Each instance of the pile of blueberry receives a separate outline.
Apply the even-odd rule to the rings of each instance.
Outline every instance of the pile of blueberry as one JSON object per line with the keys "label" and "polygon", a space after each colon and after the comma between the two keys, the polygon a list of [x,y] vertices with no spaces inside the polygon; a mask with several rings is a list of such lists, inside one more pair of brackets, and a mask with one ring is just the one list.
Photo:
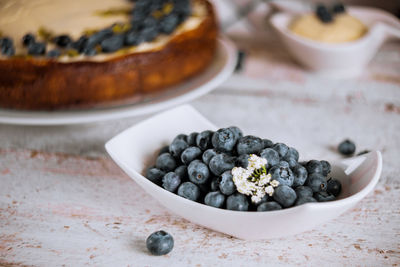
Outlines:
{"label": "pile of blueberry", "polygon": [[[309,202],[321,202],[334,200],[341,192],[341,183],[337,180],[329,177],[331,166],[327,161],[311,160],[307,162],[298,162],[299,154],[297,150],[282,143],[274,143],[269,140],[250,135],[244,136],[238,127],[233,126],[215,131],[207,130],[199,133],[195,132],[188,135],[182,134],[176,136],[170,145],[162,148],[159,153],[154,166],[147,169],[146,176],[149,180],[165,189],[187,199],[218,208],[225,208],[231,210],[248,211],[270,211],[299,205]],[[272,195],[266,195],[255,204],[249,196],[239,193],[233,178],[232,171],[234,167],[248,168],[250,154],[266,159],[267,164],[263,166],[272,179],[279,182]]]}
{"label": "pile of blueberry", "polygon": [[319,4],[316,6],[315,13],[320,20],[324,23],[329,23],[333,21],[335,15],[338,14],[343,13],[345,12],[345,8],[343,4],[341,3],[336,3],[330,8],[322,4]]}
{"label": "pile of blueberry", "polygon": [[[132,9],[130,22],[126,25],[116,24],[88,35],[83,35],[77,40],[73,40],[67,35],[51,36],[51,33],[39,29],[39,36],[46,41],[38,42],[33,34],[29,33],[23,36],[22,43],[26,47],[28,55],[39,56],[46,55],[53,58],[63,54],[71,56],[75,56],[81,54],[92,56],[101,52],[106,53],[114,52],[126,47],[136,46],[143,42],[148,42],[152,41],[160,34],[169,34],[173,32],[177,26],[185,20],[191,13],[191,9],[190,0],[131,0],[134,4],[134,8]],[[0,46],[1,54],[8,56],[14,56],[15,51],[13,40],[7,37],[0,38]],[[57,48],[51,50],[46,53],[46,42],[50,42],[55,44]]]}

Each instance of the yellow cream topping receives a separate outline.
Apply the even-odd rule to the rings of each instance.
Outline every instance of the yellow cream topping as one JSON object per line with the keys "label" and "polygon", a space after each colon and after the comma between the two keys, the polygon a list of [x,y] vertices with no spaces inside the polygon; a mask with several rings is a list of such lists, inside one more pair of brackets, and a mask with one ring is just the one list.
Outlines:
{"label": "yellow cream topping", "polygon": [[307,14],[300,17],[294,20],[289,27],[292,32],[300,36],[317,41],[321,42],[330,43],[340,43],[353,41],[358,39],[362,37],[368,30],[366,26],[358,19],[346,13],[342,14],[339,14],[334,17],[333,21],[329,23],[325,23],[320,20],[315,14]]}

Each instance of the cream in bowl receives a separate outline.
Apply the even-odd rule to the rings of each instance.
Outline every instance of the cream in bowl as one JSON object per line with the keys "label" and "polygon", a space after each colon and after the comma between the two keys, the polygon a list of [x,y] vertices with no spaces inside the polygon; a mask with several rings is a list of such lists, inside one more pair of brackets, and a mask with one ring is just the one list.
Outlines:
{"label": "cream in bowl", "polygon": [[312,14],[305,12],[301,14],[288,12],[281,12],[271,16],[270,21],[272,25],[277,32],[281,40],[293,58],[305,67],[315,73],[333,78],[344,78],[353,77],[359,75],[375,54],[379,48],[387,39],[400,38],[400,23],[398,19],[392,15],[379,9],[363,7],[347,7],[346,9],[338,13],[326,8]]}
{"label": "cream in bowl", "polygon": [[293,22],[289,25],[289,29],[294,33],[299,36],[320,42],[329,43],[343,43],[353,41],[361,38],[367,33],[368,29],[366,25],[357,18],[347,13],[342,5],[335,5],[330,12],[326,6],[320,5],[316,8],[316,12],[302,15],[294,19]]}

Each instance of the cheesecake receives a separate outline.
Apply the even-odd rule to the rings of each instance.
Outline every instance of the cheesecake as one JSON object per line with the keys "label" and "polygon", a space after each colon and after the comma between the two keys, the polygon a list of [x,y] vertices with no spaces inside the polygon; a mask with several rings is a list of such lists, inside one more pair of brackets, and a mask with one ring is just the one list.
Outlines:
{"label": "cheesecake", "polygon": [[83,0],[15,0],[0,2],[0,107],[8,109],[39,110],[82,109],[134,103],[164,92],[200,73],[212,62],[216,49],[216,40],[218,32],[213,6],[206,0]]}

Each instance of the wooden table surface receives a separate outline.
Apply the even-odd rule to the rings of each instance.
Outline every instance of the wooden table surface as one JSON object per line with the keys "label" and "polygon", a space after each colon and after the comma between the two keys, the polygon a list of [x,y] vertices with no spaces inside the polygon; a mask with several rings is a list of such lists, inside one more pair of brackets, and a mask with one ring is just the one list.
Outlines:
{"label": "wooden table surface", "polygon": [[[354,208],[336,219],[307,232],[286,238],[260,241],[243,241],[198,226],[168,212],[119,169],[105,153],[104,143],[114,135],[148,116],[74,126],[43,127],[0,125],[0,266],[81,266],[85,265],[104,266],[269,266],[286,265],[315,266],[400,266],[400,156],[400,42],[385,43],[361,77],[345,80],[330,80],[317,77],[305,71],[293,61],[272,33],[268,36],[257,34],[243,24],[230,31],[230,36],[248,55],[242,72],[236,74],[214,91],[190,103],[214,123],[221,126],[239,125],[246,134],[253,134],[290,144],[299,149],[301,159],[319,159],[336,160],[341,158],[334,149],[345,137],[355,140],[358,152],[365,149],[382,151],[384,164],[382,176],[374,191]],[[145,249],[145,239],[150,233],[163,228],[174,236],[175,248],[169,255],[159,257],[151,256]]]}

